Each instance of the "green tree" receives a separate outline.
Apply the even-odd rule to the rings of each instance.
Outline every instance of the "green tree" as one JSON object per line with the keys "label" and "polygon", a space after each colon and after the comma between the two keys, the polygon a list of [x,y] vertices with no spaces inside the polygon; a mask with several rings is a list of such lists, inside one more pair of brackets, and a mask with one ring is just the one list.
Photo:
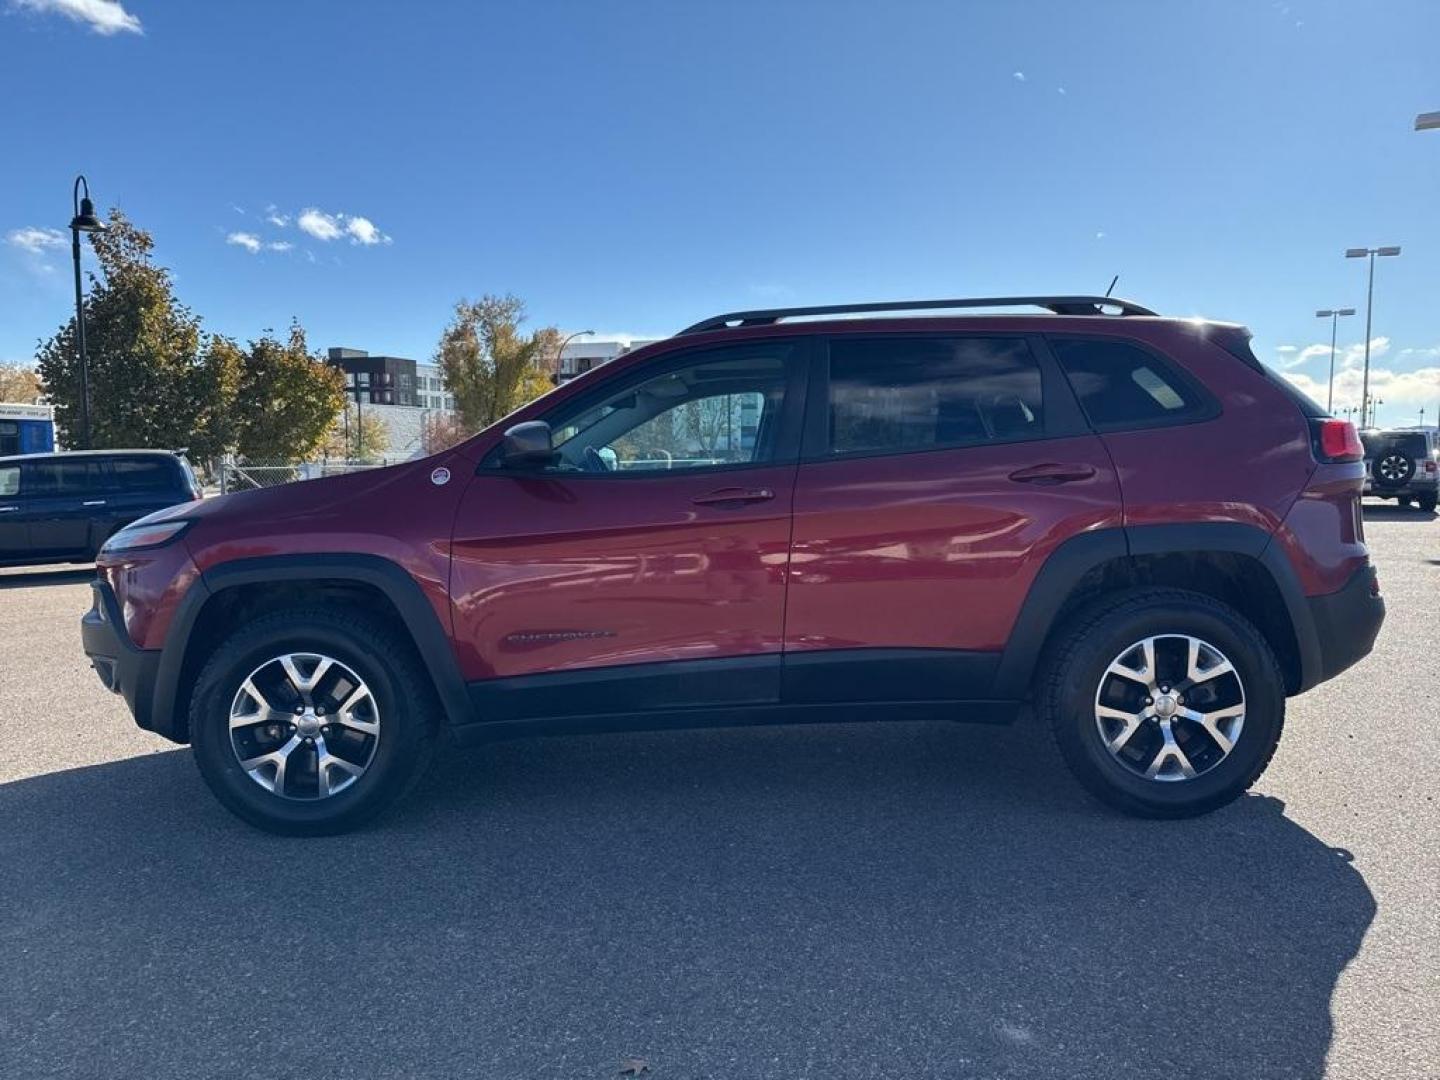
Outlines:
{"label": "green tree", "polygon": [[462,300],[456,303],[454,318],[442,333],[435,357],[447,389],[454,396],[462,427],[473,432],[484,428],[551,388],[545,365],[555,350],[555,329],[545,328],[527,335],[519,329],[525,318],[523,302],[513,296],[497,297],[488,295],[475,302]]}
{"label": "green tree", "polygon": [[320,447],[345,404],[344,376],[340,370],[330,366],[308,351],[304,330],[295,321],[285,342],[267,332],[245,350],[232,419],[236,454],[247,461],[270,460],[292,461],[306,459]]}
{"label": "green tree", "polygon": [[[223,450],[226,438],[222,422],[230,407],[225,390],[234,383],[233,370],[224,369],[227,354],[207,348],[199,319],[175,298],[168,270],[151,263],[152,237],[112,208],[107,232],[89,234],[101,275],[90,275],[91,285],[84,304],[90,379],[91,443],[97,447],[188,447],[197,458],[209,457]],[[80,386],[73,317],[37,349],[38,372],[67,442],[74,445],[79,428]]]}

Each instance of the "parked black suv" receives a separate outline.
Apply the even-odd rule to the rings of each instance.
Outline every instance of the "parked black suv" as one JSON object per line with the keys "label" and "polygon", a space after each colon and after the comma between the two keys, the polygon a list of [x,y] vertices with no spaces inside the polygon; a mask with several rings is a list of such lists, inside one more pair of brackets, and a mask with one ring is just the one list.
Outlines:
{"label": "parked black suv", "polygon": [[0,566],[92,561],[106,539],[121,528],[156,510],[201,498],[200,488],[188,461],[181,454],[152,450],[70,452],[0,458]]}
{"label": "parked black suv", "polygon": [[1364,494],[1374,497],[1396,499],[1402,507],[1415,502],[1421,511],[1434,512],[1440,494],[1440,435],[1423,429],[1395,429],[1391,430],[1368,430],[1360,433],[1365,452],[1366,476]]}

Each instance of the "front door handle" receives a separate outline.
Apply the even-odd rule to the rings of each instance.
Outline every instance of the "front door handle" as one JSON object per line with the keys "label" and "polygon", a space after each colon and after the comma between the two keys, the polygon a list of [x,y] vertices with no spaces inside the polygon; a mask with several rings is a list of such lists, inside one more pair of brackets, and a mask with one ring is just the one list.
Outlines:
{"label": "front door handle", "polygon": [[1095,477],[1097,470],[1091,465],[1080,463],[1063,464],[1055,463],[1045,463],[1017,470],[1009,474],[1009,479],[1016,482],[1043,485],[1052,485],[1087,480]]}
{"label": "front door handle", "polygon": [[0,506],[0,513],[14,512],[19,510],[19,506]]}
{"label": "front door handle", "polygon": [[82,505],[87,507],[100,506],[106,505],[106,500],[102,499],[96,500],[87,500],[82,502]]}
{"label": "front door handle", "polygon": [[694,505],[710,506],[739,506],[774,499],[774,491],[765,488],[753,489],[727,487],[692,498]]}

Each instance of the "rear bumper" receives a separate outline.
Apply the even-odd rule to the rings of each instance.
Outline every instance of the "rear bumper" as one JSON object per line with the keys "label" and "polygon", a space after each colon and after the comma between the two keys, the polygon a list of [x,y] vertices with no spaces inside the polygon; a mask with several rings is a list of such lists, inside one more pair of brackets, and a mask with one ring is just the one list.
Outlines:
{"label": "rear bumper", "polygon": [[115,594],[107,582],[98,580],[92,583],[92,607],[81,619],[81,637],[84,651],[105,688],[123,696],[139,727],[154,731],[151,721],[155,686],[161,655],[161,651],[140,649],[129,639]]}
{"label": "rear bumper", "polygon": [[1371,651],[1385,617],[1385,602],[1380,596],[1375,568],[1367,565],[1356,572],[1343,588],[1334,593],[1306,598],[1312,617],[1320,649],[1320,673],[1316,683],[1332,678],[1356,663]]}

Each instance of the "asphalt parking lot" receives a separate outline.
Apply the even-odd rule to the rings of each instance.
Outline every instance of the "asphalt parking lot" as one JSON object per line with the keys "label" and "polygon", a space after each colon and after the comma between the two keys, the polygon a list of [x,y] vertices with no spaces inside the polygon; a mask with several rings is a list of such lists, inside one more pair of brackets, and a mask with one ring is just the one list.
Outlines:
{"label": "asphalt parking lot", "polygon": [[1004,729],[906,723],[527,740],[452,754],[401,810],[359,835],[296,842],[257,833],[231,818],[206,792],[188,754],[134,728],[120,700],[105,693],[79,653],[76,621],[88,604],[88,570],[0,570],[0,1077],[613,1078],[625,1058],[645,1058],[654,1078],[1014,1077],[1413,1078],[1440,1076],[1440,811],[1434,798],[1440,731],[1433,699],[1440,660],[1440,521],[1373,505],[1366,526],[1391,611],[1375,654],[1340,678],[1293,702],[1279,754],[1253,794],[1207,819],[1169,824],[1127,820],[1086,801],[1033,725]]}

